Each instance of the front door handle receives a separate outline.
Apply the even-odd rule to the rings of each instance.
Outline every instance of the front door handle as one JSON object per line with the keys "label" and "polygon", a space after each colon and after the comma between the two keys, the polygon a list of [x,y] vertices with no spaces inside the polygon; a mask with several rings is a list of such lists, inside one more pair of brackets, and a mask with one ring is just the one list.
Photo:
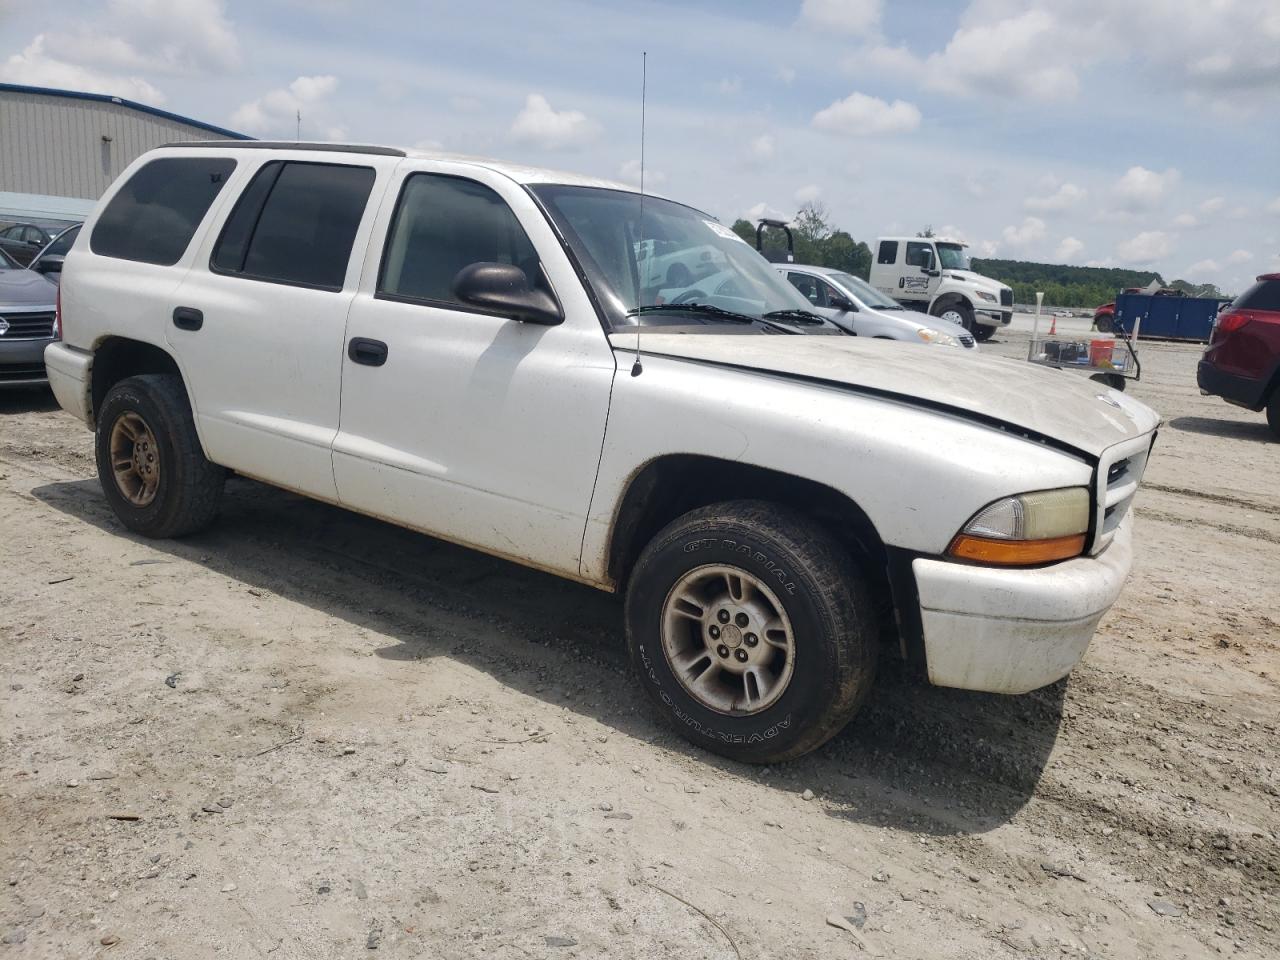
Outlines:
{"label": "front door handle", "polygon": [[386,343],[378,340],[357,337],[349,340],[348,356],[355,363],[371,366],[380,366],[385,363],[388,355],[388,348]]}
{"label": "front door handle", "polygon": [[196,331],[201,330],[203,323],[203,315],[201,310],[189,307],[179,306],[174,309],[172,316],[174,325],[182,330]]}

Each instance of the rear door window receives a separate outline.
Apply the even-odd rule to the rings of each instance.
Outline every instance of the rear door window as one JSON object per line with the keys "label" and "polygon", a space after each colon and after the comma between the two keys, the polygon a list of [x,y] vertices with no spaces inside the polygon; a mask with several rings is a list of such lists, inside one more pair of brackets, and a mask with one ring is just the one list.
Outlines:
{"label": "rear door window", "polygon": [[112,198],[95,224],[90,240],[91,251],[102,256],[168,266],[180,260],[204,216],[236,165],[235,159],[216,157],[176,157],[153,160],[137,171]]}
{"label": "rear door window", "polygon": [[356,234],[375,178],[373,168],[321,163],[272,161],[259,170],[236,204],[223,229],[211,259],[211,270],[246,278],[335,291],[342,289]]}
{"label": "rear door window", "polygon": [[475,181],[447,175],[415,173],[405,181],[391,225],[381,267],[378,289],[379,296],[459,307],[470,312],[478,312],[474,306],[464,305],[453,295],[453,281],[461,269],[478,262],[495,262],[519,266],[525,273],[530,287],[544,287],[538,255],[513,211],[495,191]]}
{"label": "rear door window", "polygon": [[898,241],[880,241],[878,253],[878,264],[896,264],[898,252]]}

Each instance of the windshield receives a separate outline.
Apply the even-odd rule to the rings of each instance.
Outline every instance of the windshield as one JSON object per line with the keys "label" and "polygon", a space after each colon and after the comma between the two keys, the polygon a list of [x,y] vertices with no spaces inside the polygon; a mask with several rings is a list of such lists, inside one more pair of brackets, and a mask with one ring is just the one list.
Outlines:
{"label": "windshield", "polygon": [[867,307],[874,309],[901,309],[898,304],[865,281],[848,273],[838,272],[828,276]]}
{"label": "windshield", "polygon": [[680,305],[700,305],[757,319],[781,311],[811,314],[811,304],[751,247],[729,229],[694,209],[661,198],[644,197],[642,224],[640,194],[610,189],[559,185],[540,185],[531,187],[559,229],[589,278],[598,303],[614,329],[635,325],[705,323],[714,321],[714,311],[680,311]]}
{"label": "windshield", "polygon": [[942,268],[956,270],[972,270],[969,257],[964,252],[963,246],[956,244],[950,244],[940,242],[936,244]]}

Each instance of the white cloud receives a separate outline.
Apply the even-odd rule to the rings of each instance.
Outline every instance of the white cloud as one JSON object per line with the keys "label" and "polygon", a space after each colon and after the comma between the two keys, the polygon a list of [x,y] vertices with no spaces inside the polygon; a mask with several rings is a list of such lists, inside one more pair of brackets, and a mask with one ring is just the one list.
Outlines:
{"label": "white cloud", "polygon": [[1050,177],[1041,185],[1047,190],[1043,194],[1026,198],[1023,206],[1028,210],[1040,212],[1059,212],[1074,206],[1088,194],[1085,189],[1075,184],[1067,182],[1058,183],[1055,178]]}
{"label": "white cloud", "polygon": [[1063,238],[1059,244],[1055,252],[1055,259],[1064,262],[1069,262],[1077,258],[1080,253],[1084,248],[1083,242],[1074,237],[1069,236]]}
{"label": "white cloud", "polygon": [[744,218],[753,223],[758,220],[764,218],[784,220],[789,220],[789,215],[782,212],[764,202],[760,202],[748,208],[744,213]]}
{"label": "white cloud", "polygon": [[49,55],[45,48],[45,35],[38,35],[20,53],[10,56],[0,67],[0,80],[10,82],[118,96],[154,105],[163,104],[166,98],[163,92],[140,76],[103,72],[63,61]]}
{"label": "white cloud", "polygon": [[1241,249],[1235,249],[1226,259],[1227,262],[1232,264],[1250,262],[1253,258],[1253,254],[1247,250]]}
{"label": "white cloud", "polygon": [[883,100],[855,92],[844,99],[835,102],[814,115],[812,122],[816,128],[836,133],[857,136],[900,133],[912,131],[919,127],[921,120],[920,110],[914,105],[898,99],[891,104]]}
{"label": "white cloud", "polygon": [[723,95],[735,95],[741,92],[742,86],[742,81],[740,77],[735,76],[723,78],[719,81],[716,88],[719,93]]}
{"label": "white cloud", "polygon": [[[640,163],[638,159],[631,159],[622,164],[617,175],[621,181],[640,186]],[[646,191],[659,186],[668,180],[664,172],[647,167],[644,171],[644,184]]]}
{"label": "white cloud", "polygon": [[516,117],[510,129],[510,135],[517,142],[530,144],[549,150],[572,149],[580,148],[596,138],[600,132],[600,126],[581,112],[576,110],[555,111],[543,94],[532,93],[527,96],[525,106]]}
{"label": "white cloud", "polygon": [[796,70],[788,65],[783,65],[778,67],[775,73],[776,78],[786,85],[791,85],[796,78]]}
{"label": "white cloud", "polygon": [[797,203],[802,205],[806,203],[817,201],[821,196],[822,192],[820,186],[813,184],[808,184],[801,187],[795,191],[794,197]]}
{"label": "white cloud", "polygon": [[1215,196],[1204,201],[1200,204],[1199,209],[1200,213],[1207,216],[1219,212],[1225,205],[1225,198],[1221,196]]}
{"label": "white cloud", "polygon": [[772,159],[775,153],[776,144],[774,136],[768,134],[764,134],[753,139],[749,145],[748,151],[752,159],[763,162]]}
{"label": "white cloud", "polygon": [[1266,207],[1267,212],[1273,214],[1280,215],[1280,196],[1278,196],[1268,203]]}
{"label": "white cloud", "polygon": [[1205,274],[1217,274],[1221,272],[1221,267],[1214,259],[1205,259],[1192,264],[1188,267],[1186,271],[1188,275]]}
{"label": "white cloud", "polygon": [[1001,19],[976,21],[958,29],[943,50],[928,57],[924,64],[926,85],[945,93],[972,96],[1023,97],[1039,100],[1071,99],[1077,94],[1079,86],[1073,55],[1086,52],[1064,49],[1064,40],[1069,34],[1063,23],[1047,10],[1032,9]]}
{"label": "white cloud", "polygon": [[238,67],[241,59],[237,37],[231,23],[227,20],[223,0],[111,0],[99,21],[76,16],[61,18],[68,26],[58,27],[59,18],[48,18],[53,27],[34,37],[20,52],[12,55],[0,66],[0,80],[115,95],[154,104],[164,102],[165,96],[146,75],[177,75],[224,74]]}
{"label": "white cloud", "polygon": [[801,18],[814,26],[852,35],[861,35],[871,33],[878,27],[882,12],[882,0],[804,0],[801,11]]}
{"label": "white cloud", "polygon": [[242,131],[255,135],[272,135],[291,140],[297,133],[297,114],[302,113],[301,135],[303,139],[342,139],[345,133],[343,129],[330,123],[326,101],[337,89],[339,82],[336,77],[330,75],[298,76],[288,87],[275,89],[254,100],[241,105],[231,116],[231,125]]}
{"label": "white cloud", "polygon": [[1021,224],[1016,226],[1012,225],[1005,227],[1002,232],[1003,241],[1007,246],[1017,249],[1025,248],[1044,237],[1046,230],[1046,225],[1043,220],[1035,217],[1026,217]]}
{"label": "white cloud", "polygon": [[1172,252],[1174,245],[1171,235],[1162,231],[1144,231],[1131,238],[1118,244],[1117,255],[1120,260],[1135,264],[1149,264],[1167,257]]}
{"label": "white cloud", "polygon": [[1139,166],[1132,166],[1114,185],[1113,192],[1123,208],[1132,212],[1142,212],[1156,207],[1181,178],[1177,169],[1170,168],[1161,173]]}
{"label": "white cloud", "polygon": [[1178,228],[1187,229],[1196,227],[1200,224],[1198,218],[1193,214],[1184,212],[1176,216],[1173,220],[1173,225]]}
{"label": "white cloud", "polygon": [[960,228],[952,224],[945,224],[937,229],[936,233],[938,237],[957,241],[963,243],[968,243],[968,239],[966,233]]}
{"label": "white cloud", "polygon": [[982,258],[990,258],[995,257],[1000,247],[996,242],[988,240],[982,240],[975,246]]}

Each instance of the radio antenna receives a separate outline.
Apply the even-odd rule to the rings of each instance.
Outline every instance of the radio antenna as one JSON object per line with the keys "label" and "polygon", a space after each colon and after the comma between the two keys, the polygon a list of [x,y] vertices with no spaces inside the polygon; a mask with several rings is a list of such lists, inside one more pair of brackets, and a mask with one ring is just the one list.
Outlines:
{"label": "radio antenna", "polygon": [[[644,239],[645,159],[645,116],[647,85],[647,51],[642,51],[642,87],[641,110],[640,151],[640,187],[638,232],[641,250]],[[640,355],[640,330],[642,323],[641,305],[643,283],[639,261],[637,262],[636,335],[636,347],[631,376],[637,378],[643,371]]]}

